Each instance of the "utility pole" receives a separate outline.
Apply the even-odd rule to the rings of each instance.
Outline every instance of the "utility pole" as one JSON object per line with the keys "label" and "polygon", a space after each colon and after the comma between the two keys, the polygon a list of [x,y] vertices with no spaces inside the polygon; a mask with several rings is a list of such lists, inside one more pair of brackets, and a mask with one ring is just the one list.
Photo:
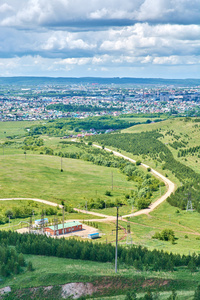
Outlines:
{"label": "utility pole", "polygon": [[62,163],[62,155],[61,158],[61,172],[63,172]]}
{"label": "utility pole", "polygon": [[54,218],[54,237],[57,233],[56,232],[57,229],[58,231],[58,219],[56,218]]}
{"label": "utility pole", "polygon": [[116,227],[116,242],[115,257],[115,273],[117,273],[117,262],[118,248],[118,211],[119,207],[117,205],[117,212]]}
{"label": "utility pole", "polygon": [[87,212],[87,200],[85,206]]}
{"label": "utility pole", "polygon": [[11,215],[8,215],[9,219],[9,227],[10,225],[10,219]]}
{"label": "utility pole", "polygon": [[32,226],[32,215],[31,213],[29,224],[29,234],[31,232]]}
{"label": "utility pole", "polygon": [[41,231],[43,235],[44,232],[44,213],[42,209],[41,220]]}
{"label": "utility pole", "polygon": [[65,211],[65,207],[63,206],[62,210],[63,208],[63,235],[64,233],[64,225]]}
{"label": "utility pole", "polygon": [[111,187],[113,191],[113,172],[111,172]]}

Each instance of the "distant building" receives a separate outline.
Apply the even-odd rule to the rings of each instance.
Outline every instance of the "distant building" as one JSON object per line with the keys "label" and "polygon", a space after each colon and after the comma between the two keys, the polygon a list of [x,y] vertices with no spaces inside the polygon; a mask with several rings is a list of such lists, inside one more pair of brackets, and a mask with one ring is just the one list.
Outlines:
{"label": "distant building", "polygon": [[57,235],[57,236],[63,234],[71,233],[77,231],[82,230],[82,225],[81,223],[77,221],[72,221],[74,222],[70,222],[64,223],[64,227],[63,224],[54,225],[47,227],[44,228],[44,232],[48,233],[47,234],[52,236]]}

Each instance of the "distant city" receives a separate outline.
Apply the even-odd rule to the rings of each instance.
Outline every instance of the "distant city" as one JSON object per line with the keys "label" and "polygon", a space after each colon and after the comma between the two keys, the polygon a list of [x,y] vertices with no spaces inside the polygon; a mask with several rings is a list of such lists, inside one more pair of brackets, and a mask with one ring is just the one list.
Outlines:
{"label": "distant city", "polygon": [[160,86],[156,85],[136,85],[98,84],[89,83],[85,84],[79,84],[57,85],[44,84],[31,86],[19,85],[0,85],[0,121],[44,120],[48,120],[62,118],[84,118],[92,116],[99,116],[108,115],[117,116],[121,114],[144,114],[151,113],[163,114],[167,113],[177,115],[175,114],[195,116],[200,113],[200,86],[188,87],[168,85],[164,85]]}

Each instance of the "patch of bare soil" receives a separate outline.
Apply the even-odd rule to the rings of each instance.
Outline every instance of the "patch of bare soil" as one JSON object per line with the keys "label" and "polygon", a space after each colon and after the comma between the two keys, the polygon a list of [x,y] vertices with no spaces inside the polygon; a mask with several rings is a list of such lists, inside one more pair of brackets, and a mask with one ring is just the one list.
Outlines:
{"label": "patch of bare soil", "polygon": [[89,295],[91,295],[96,292],[96,288],[94,287],[92,283],[69,283],[62,286],[62,294],[61,294],[63,299],[67,299],[70,297],[73,299],[77,299],[82,296]]}

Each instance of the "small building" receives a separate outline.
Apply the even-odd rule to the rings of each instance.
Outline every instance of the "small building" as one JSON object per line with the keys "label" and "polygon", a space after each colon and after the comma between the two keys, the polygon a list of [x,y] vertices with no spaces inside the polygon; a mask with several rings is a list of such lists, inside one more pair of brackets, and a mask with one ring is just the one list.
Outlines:
{"label": "small building", "polygon": [[88,238],[93,239],[99,238],[100,237],[98,232],[96,233],[94,233],[88,234]]}
{"label": "small building", "polygon": [[82,230],[82,224],[80,222],[76,221],[74,221],[70,222],[64,223],[64,227],[63,224],[54,225],[44,228],[44,232],[48,233],[47,234],[52,236],[57,235],[57,236],[63,234],[71,233],[77,231]]}
{"label": "small building", "polygon": [[35,220],[35,225],[40,226],[45,224],[48,223],[48,218],[45,218],[41,219]]}

